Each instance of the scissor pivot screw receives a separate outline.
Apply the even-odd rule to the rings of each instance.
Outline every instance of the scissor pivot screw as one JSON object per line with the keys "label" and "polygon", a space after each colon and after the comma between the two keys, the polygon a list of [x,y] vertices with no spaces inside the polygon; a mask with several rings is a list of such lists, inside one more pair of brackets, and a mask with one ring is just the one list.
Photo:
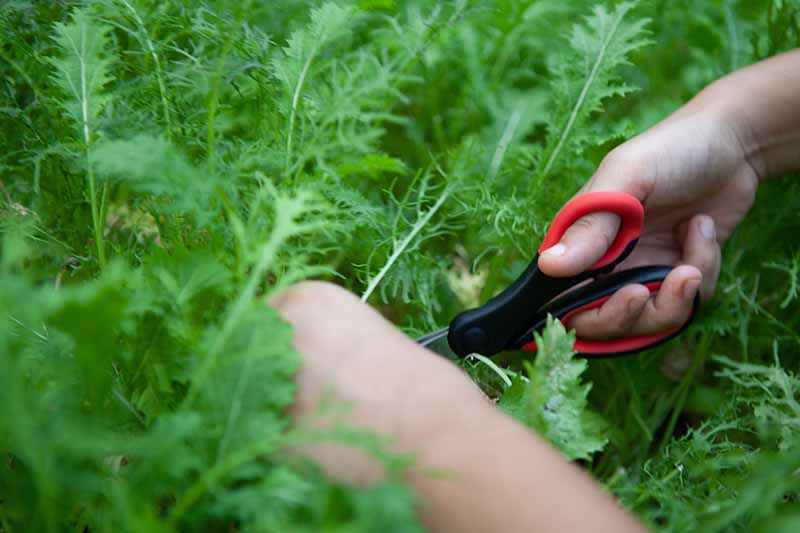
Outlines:
{"label": "scissor pivot screw", "polygon": [[464,332],[464,341],[470,352],[477,352],[481,353],[485,348],[488,339],[485,331],[479,327],[473,327]]}

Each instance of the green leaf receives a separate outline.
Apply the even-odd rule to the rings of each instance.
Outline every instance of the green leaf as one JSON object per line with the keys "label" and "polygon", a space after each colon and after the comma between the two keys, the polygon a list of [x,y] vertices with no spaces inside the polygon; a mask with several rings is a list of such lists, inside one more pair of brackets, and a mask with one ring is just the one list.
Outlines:
{"label": "green leaf", "polygon": [[521,421],[528,424],[531,407],[531,394],[530,379],[525,379],[520,375],[516,375],[511,378],[511,385],[506,388],[498,403],[498,407],[508,414]]}
{"label": "green leaf", "polygon": [[162,200],[154,207],[161,212],[190,214],[201,224],[207,224],[214,214],[213,204],[209,201],[215,194],[215,189],[219,184],[215,176],[210,176],[205,170],[201,170],[192,165],[180,151],[163,138],[144,135],[138,135],[128,140],[118,140],[99,143],[95,148],[93,156],[94,163],[100,176],[114,180],[124,180],[133,190],[154,196]]}
{"label": "green leaf", "polygon": [[295,129],[306,81],[317,57],[328,44],[347,34],[353,11],[348,7],[342,7],[334,2],[328,2],[311,12],[311,19],[307,27],[293,32],[284,51],[285,57],[274,61],[273,66],[277,76],[284,84],[290,99],[285,112],[288,119],[286,130],[285,163],[285,173],[291,172],[294,162]]}
{"label": "green leaf", "polygon": [[553,65],[555,96],[555,108],[549,121],[551,125],[545,150],[536,175],[531,184],[531,191],[538,189],[549,178],[565,167],[564,161],[578,154],[589,144],[603,142],[606,138],[620,134],[624,129],[599,130],[588,121],[592,115],[602,110],[604,101],[612,97],[628,94],[634,89],[623,81],[619,73],[620,68],[630,64],[629,56],[635,51],[650,42],[645,38],[648,19],[629,20],[628,15],[637,2],[621,2],[611,13],[602,5],[595,6],[593,14],[574,26],[569,43],[570,47]]}
{"label": "green leaf", "polygon": [[110,26],[97,23],[86,9],[75,9],[70,24],[56,23],[54,39],[61,50],[61,56],[49,59],[50,64],[54,67],[52,78],[68,98],[59,102],[68,116],[73,120],[73,124],[83,144],[88,146],[93,140],[97,117],[107,104],[111,96],[102,90],[111,79],[109,72],[111,61],[106,51],[109,41]]}
{"label": "green leaf", "polygon": [[125,279],[120,265],[113,265],[102,278],[90,284],[66,290],[61,293],[57,306],[50,316],[51,324],[69,336],[74,343],[74,356],[79,368],[89,408],[98,409],[113,384],[112,362],[121,354],[117,344],[117,331],[126,311],[127,303],[127,296],[123,290]]}
{"label": "green leaf", "polygon": [[501,398],[500,406],[508,413],[530,426],[561,450],[569,459],[589,459],[594,453],[603,449],[607,443],[607,425],[601,416],[591,411],[587,402],[587,396],[591,388],[591,384],[583,384],[580,379],[588,364],[584,359],[574,359],[575,353],[572,348],[575,338],[574,330],[568,334],[560,321],[549,317],[543,334],[533,333],[538,348],[534,365],[526,364],[530,380],[528,384],[517,376]]}
{"label": "green leaf", "polygon": [[105,191],[98,191],[93,171],[92,154],[92,145],[95,139],[98,119],[110,99],[110,95],[102,89],[112,79],[109,73],[111,62],[106,50],[109,40],[110,27],[96,22],[86,9],[77,9],[73,12],[71,24],[56,23],[54,38],[61,51],[60,56],[48,59],[54,70],[51,78],[67,97],[57,101],[70,119],[83,147],[84,160],[80,163],[86,168],[86,180],[99,265],[102,269],[106,263],[106,257],[103,227]]}

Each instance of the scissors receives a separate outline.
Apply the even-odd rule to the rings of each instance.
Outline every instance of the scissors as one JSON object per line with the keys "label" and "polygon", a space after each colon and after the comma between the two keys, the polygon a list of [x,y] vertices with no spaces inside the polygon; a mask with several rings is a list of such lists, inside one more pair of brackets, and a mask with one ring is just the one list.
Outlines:
{"label": "scissors", "polygon": [[[489,356],[504,351],[537,351],[533,333],[542,331],[549,314],[563,322],[575,314],[599,307],[619,289],[628,284],[643,284],[652,292],[657,292],[672,267],[665,265],[644,266],[611,273],[634,249],[642,231],[645,210],[638,199],[623,192],[593,192],[576,196],[561,209],[552,222],[533,260],[521,275],[503,291],[480,306],[458,314],[447,327],[421,337],[417,342],[447,357],[464,357],[472,353]],[[593,212],[610,212],[619,215],[620,226],[614,241],[603,256],[586,270],[571,277],[550,277],[538,269],[539,253],[559,242],[568,228],[580,217]],[[576,339],[573,349],[582,356],[606,357],[623,355],[654,347],[679,335],[691,322],[699,307],[699,296],[695,296],[690,318],[680,327],[656,334],[633,336],[604,341]]]}

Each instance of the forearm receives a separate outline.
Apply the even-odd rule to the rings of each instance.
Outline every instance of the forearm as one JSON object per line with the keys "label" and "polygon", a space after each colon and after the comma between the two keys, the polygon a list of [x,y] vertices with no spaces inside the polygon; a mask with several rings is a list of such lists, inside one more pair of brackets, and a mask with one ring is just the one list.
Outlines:
{"label": "forearm", "polygon": [[[297,377],[298,389],[293,411],[298,429],[326,430],[336,426],[362,429],[388,437],[392,452],[413,455],[416,460],[407,475],[410,486],[420,497],[420,511],[424,523],[434,532],[531,531],[639,531],[639,525],[601,488],[539,437],[492,405],[460,369],[416,344],[355,297],[326,283],[303,283],[271,301],[283,317],[294,326],[296,348],[303,355],[303,366]],[[344,482],[370,485],[384,475],[380,462],[346,444],[314,441],[295,446],[293,450],[315,460],[331,476]]]}
{"label": "forearm", "polygon": [[[443,433],[418,443],[420,468],[411,475],[410,482],[423,499],[422,515],[424,522],[434,531],[474,532],[490,531],[617,532],[642,531],[641,526],[608,494],[577,466],[569,462],[541,438],[486,402],[481,405],[457,407],[460,412]],[[423,469],[435,470],[439,475],[431,475]]]}
{"label": "forearm", "polygon": [[679,113],[707,110],[731,122],[739,137],[745,158],[762,179],[800,170],[800,50],[795,50],[768,59],[739,70],[712,83],[687,104]]}

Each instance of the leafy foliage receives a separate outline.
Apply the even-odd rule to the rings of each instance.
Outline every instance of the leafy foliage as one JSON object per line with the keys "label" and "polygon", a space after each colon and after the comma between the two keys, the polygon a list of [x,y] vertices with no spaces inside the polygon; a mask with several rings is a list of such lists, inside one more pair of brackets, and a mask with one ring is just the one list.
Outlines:
{"label": "leafy foliage", "polygon": [[[524,268],[552,216],[613,146],[661,119],[713,79],[753,61],[799,45],[800,4],[793,0],[632,2],[500,0],[489,5],[469,0],[266,2],[99,0],[56,2],[8,0],[0,11],[0,316],[0,495],[0,530],[161,531],[188,530],[290,531],[417,531],[413,496],[397,477],[366,490],[340,486],[282,450],[297,438],[286,413],[295,392],[292,377],[300,361],[290,346],[291,330],[260,301],[293,281],[313,276],[333,278],[358,294],[411,334],[443,324],[463,306],[490,297]],[[756,207],[729,245],[717,295],[682,339],[652,353],[611,361],[573,360],[568,334],[555,322],[543,333],[541,355],[527,366],[512,356],[464,364],[484,390],[582,464],[652,526],[670,530],[795,530],[797,526],[798,353],[797,244],[800,193],[794,180],[762,185]],[[365,434],[349,440],[391,462]]]}
{"label": "leafy foliage", "polygon": [[104,48],[107,46],[109,27],[95,24],[87,12],[79,9],[72,14],[71,24],[56,23],[55,28],[57,43],[63,54],[61,58],[51,58],[51,64],[55,69],[54,80],[64,93],[65,98],[57,100],[73,123],[77,136],[79,146],[83,146],[90,204],[98,257],[101,266],[105,265],[105,251],[102,232],[105,194],[105,189],[99,194],[92,168],[92,144],[95,136],[94,129],[98,116],[108,102],[110,95],[103,93],[104,86],[111,80],[108,72],[110,60],[104,56]]}
{"label": "leafy foliage", "polygon": [[620,137],[626,133],[626,121],[615,123],[589,122],[589,118],[603,109],[603,102],[608,98],[628,94],[633,88],[620,80],[618,73],[620,66],[629,64],[628,57],[632,52],[647,44],[645,27],[648,23],[647,19],[630,20],[626,16],[635,4],[623,1],[611,14],[601,5],[596,6],[592,15],[586,18],[584,24],[576,24],[573,29],[568,50],[564,57],[559,57],[551,67],[555,75],[554,80],[555,106],[549,124],[553,125],[549,134],[536,175],[530,186],[532,190],[539,190],[554,172],[570,169],[563,155],[583,151],[588,145],[601,143],[606,139]]}
{"label": "leafy foliage", "polygon": [[608,441],[604,436],[605,424],[600,416],[588,410],[587,397],[592,385],[581,383],[580,376],[586,370],[588,362],[574,358],[573,346],[575,339],[574,331],[568,333],[560,322],[548,316],[547,326],[542,334],[534,333],[538,349],[536,358],[532,364],[525,364],[529,377],[528,384],[518,376],[500,400],[500,406],[517,418],[529,425],[559,448],[569,459],[589,459],[593,453],[602,449]]}
{"label": "leafy foliage", "polygon": [[[620,493],[634,505],[644,509],[654,523],[668,523],[677,530],[718,530],[739,529],[745,520],[753,529],[790,531],[797,523],[796,511],[786,503],[796,499],[800,486],[795,476],[786,476],[784,472],[796,470],[799,465],[797,424],[798,410],[795,396],[800,384],[795,376],[783,369],[777,358],[777,344],[772,365],[740,362],[721,356],[713,358],[720,366],[717,376],[733,384],[731,399],[723,404],[716,414],[668,445],[663,454],[648,461],[641,470],[645,481],[637,487],[623,487]],[[698,509],[698,513],[685,513],[686,508]],[[658,505],[644,506],[652,502]]]}

